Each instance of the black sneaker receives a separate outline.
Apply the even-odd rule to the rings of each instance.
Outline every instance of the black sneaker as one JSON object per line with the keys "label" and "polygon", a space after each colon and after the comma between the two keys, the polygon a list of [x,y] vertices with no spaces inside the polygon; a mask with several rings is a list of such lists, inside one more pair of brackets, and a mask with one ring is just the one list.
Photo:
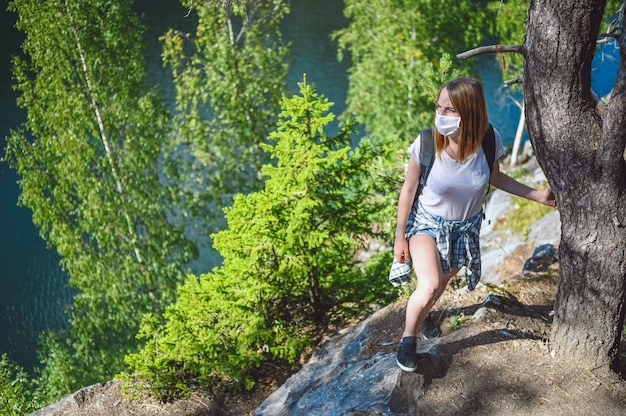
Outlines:
{"label": "black sneaker", "polygon": [[441,331],[438,325],[434,322],[429,314],[428,314],[421,325],[420,329],[425,339],[437,338],[441,335]]}
{"label": "black sneaker", "polygon": [[417,368],[417,363],[416,342],[415,337],[403,337],[400,343],[397,355],[397,363],[400,368],[405,371],[410,372],[414,372]]}

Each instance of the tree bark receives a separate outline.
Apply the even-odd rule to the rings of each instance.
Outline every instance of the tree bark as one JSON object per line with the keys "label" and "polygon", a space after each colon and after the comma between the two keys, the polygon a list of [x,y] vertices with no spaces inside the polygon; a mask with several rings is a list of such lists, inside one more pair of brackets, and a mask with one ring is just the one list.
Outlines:
{"label": "tree bark", "polygon": [[601,117],[596,110],[591,87],[591,66],[605,4],[605,0],[533,0],[530,5],[524,51],[525,57],[524,94],[528,131],[539,162],[556,195],[562,222],[560,253],[560,272],[551,342],[556,355],[567,356],[580,361],[590,368],[613,367],[617,360],[619,344],[624,322],[626,291],[626,173],[624,154],[626,143],[626,72],[624,34],[620,34],[621,56],[618,78],[606,112]]}

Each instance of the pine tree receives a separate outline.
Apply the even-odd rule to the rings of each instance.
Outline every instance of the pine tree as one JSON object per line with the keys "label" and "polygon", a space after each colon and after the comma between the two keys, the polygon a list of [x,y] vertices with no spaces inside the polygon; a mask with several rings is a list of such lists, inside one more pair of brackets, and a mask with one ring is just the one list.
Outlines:
{"label": "pine tree", "polygon": [[146,320],[140,334],[148,343],[142,352],[128,356],[128,361],[139,378],[146,380],[151,392],[159,396],[173,396],[188,393],[190,380],[196,380],[200,386],[210,389],[244,389],[253,386],[251,369],[272,358],[293,362],[306,345],[312,328],[376,304],[384,303],[392,297],[387,279],[380,279],[380,269],[371,272],[356,260],[357,250],[364,248],[364,239],[373,235],[372,215],[380,208],[367,185],[375,155],[368,147],[352,149],[353,124],[349,123],[333,138],[323,131],[335,116],[329,112],[332,103],[317,94],[309,84],[301,82],[299,96],[283,98],[281,118],[276,131],[270,134],[271,144],[263,146],[276,161],[263,167],[266,180],[264,189],[247,195],[238,195],[227,212],[228,228],[214,235],[215,246],[224,258],[224,264],[212,272],[190,280],[180,288],[178,302],[167,309],[165,326],[155,319]]}

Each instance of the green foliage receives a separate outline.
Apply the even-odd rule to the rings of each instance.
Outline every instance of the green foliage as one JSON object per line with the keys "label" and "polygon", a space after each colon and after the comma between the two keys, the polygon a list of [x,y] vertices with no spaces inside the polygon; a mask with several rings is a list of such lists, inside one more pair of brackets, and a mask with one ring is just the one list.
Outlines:
{"label": "green foliage", "polygon": [[376,223],[380,230],[387,232],[386,240],[390,240],[394,229],[398,195],[403,182],[408,155],[406,149],[423,128],[432,125],[437,94],[444,81],[456,76],[469,73],[471,62],[465,63],[450,56],[476,46],[488,31],[489,23],[483,8],[472,1],[402,1],[380,0],[372,1],[346,0],[344,13],[351,21],[347,28],[335,32],[333,36],[339,43],[339,58],[349,54],[352,64],[349,73],[348,105],[344,117],[353,117],[365,126],[367,136],[362,142],[371,144],[381,156],[375,167],[380,174],[377,179],[376,190],[384,199],[383,209],[379,213]]}
{"label": "green foliage", "polygon": [[[499,44],[523,44],[526,27],[527,12],[530,2],[526,0],[517,0],[505,1],[499,0],[488,3],[488,10],[494,15],[495,27],[495,33],[492,33],[499,39]],[[506,62],[506,78],[511,79],[522,77],[524,64],[522,54],[508,53],[505,55],[498,55],[493,59],[497,59],[500,63]]]}
{"label": "green foliage", "polygon": [[[371,186],[375,194],[381,198],[380,203],[381,207],[373,217],[374,224],[381,232],[381,238],[386,241],[394,238],[395,222],[397,207],[398,194],[403,184],[409,156],[406,150],[409,143],[405,143],[406,147],[398,146],[398,143],[387,142],[374,145],[377,153],[377,157],[371,167],[373,173]],[[422,76],[417,80],[417,86],[435,103],[437,95],[442,84],[448,79],[459,75],[459,71],[452,68],[452,62],[448,54],[443,54],[439,63],[439,67],[435,67],[432,63],[424,63],[421,67]],[[421,126],[423,127],[429,125],[434,117],[434,113],[424,114],[424,119],[429,121]],[[361,140],[364,147],[373,141],[372,137],[366,137]]]}
{"label": "green foliage", "polygon": [[6,160],[20,175],[20,203],[33,211],[33,221],[50,247],[56,249],[77,293],[69,313],[71,328],[67,332],[46,335],[41,359],[47,367],[42,370],[42,383],[50,400],[112,376],[123,368],[123,356],[137,348],[136,334],[143,314],[149,311],[159,314],[174,300],[176,287],[185,277],[184,265],[196,254],[195,247],[185,238],[182,217],[176,218],[177,189],[161,182],[161,150],[167,136],[169,117],[162,100],[146,86],[142,46],[144,28],[133,11],[131,1],[35,1],[15,0],[9,6],[20,15],[17,27],[25,33],[24,58],[14,58],[14,71],[20,106],[27,110],[27,120],[21,129],[12,132],[7,142]]}
{"label": "green foliage", "polygon": [[427,62],[421,65],[420,70],[422,76],[417,81],[417,85],[421,91],[430,98],[430,102],[435,103],[437,102],[439,92],[442,86],[447,80],[461,75],[460,71],[454,68],[452,59],[450,57],[448,53],[443,53],[436,68],[431,62]]}
{"label": "green foliage", "polygon": [[601,33],[605,33],[609,32],[617,26],[614,25],[619,25],[619,17],[620,9],[623,14],[625,6],[623,0],[607,0],[605,8],[604,15],[603,23],[600,29]]}
{"label": "green foliage", "polygon": [[529,173],[527,169],[525,168],[520,168],[513,171],[507,173],[511,178],[518,179],[528,176]]}
{"label": "green foliage", "polygon": [[365,310],[364,306],[373,305],[385,305],[397,299],[400,295],[409,285],[399,288],[393,286],[388,281],[389,270],[393,260],[393,250],[389,249],[373,253],[366,261],[363,280],[370,284],[361,284],[351,289],[355,294],[358,299],[363,299],[364,305],[360,308],[358,312]]}
{"label": "green foliage", "polygon": [[460,329],[463,324],[470,319],[463,314],[459,314],[461,315],[454,315],[449,318],[449,325],[451,329],[456,330]]}
{"label": "green foliage", "polygon": [[[258,292],[265,290],[258,282],[244,274],[235,274],[227,266],[198,278],[192,277],[179,289],[179,300],[166,311],[165,316],[168,322],[164,325],[151,315],[145,319],[139,336],[146,339],[146,345],[142,352],[127,356],[128,364],[136,370],[136,378],[150,381],[146,385],[151,393],[162,398],[183,396],[189,393],[191,384],[214,390],[229,389],[237,391],[253,386],[248,371],[259,365],[264,356],[262,347],[271,339],[281,340],[286,334],[278,328],[266,328],[264,320],[255,307],[258,303]],[[295,355],[288,348],[295,348],[294,344],[307,342],[293,337],[291,341],[277,347],[272,353],[290,358]]]}
{"label": "green foliage", "polygon": [[222,208],[231,204],[234,195],[258,190],[262,187],[261,167],[269,160],[261,147],[275,122],[280,109],[279,99],[286,90],[287,57],[288,49],[283,45],[279,25],[288,10],[286,3],[279,0],[244,1],[227,3],[215,1],[192,3],[192,8],[198,15],[198,25],[195,35],[181,33],[171,30],[164,36],[164,60],[173,70],[177,109],[175,120],[176,133],[167,150],[173,156],[165,167],[179,183],[186,184],[186,201],[197,217],[211,223],[221,219]]}
{"label": "green foliage", "polygon": [[[73,345],[75,341],[69,331],[62,332],[49,332],[42,337],[42,342],[38,352],[39,357],[43,366],[40,370],[39,378],[40,382],[38,387],[39,393],[46,403],[51,403],[63,396],[89,384],[83,384],[83,380],[90,380],[90,374],[88,366],[80,362],[81,358],[76,354],[74,354],[75,347]],[[112,365],[118,368],[119,366]]]}
{"label": "green foliage", "polygon": [[513,211],[508,215],[506,219],[499,219],[494,226],[494,230],[511,230],[514,232],[519,233],[527,237],[529,228],[533,223],[542,218],[549,213],[553,211],[553,208],[533,202],[521,197],[513,196]]}
{"label": "green foliage", "polygon": [[[363,123],[374,144],[388,142],[398,144],[414,138],[420,129],[432,122],[434,103],[427,90],[420,88],[419,81],[423,76],[425,63],[431,63],[438,67],[440,57],[445,54],[454,55],[477,46],[488,31],[490,22],[482,6],[471,0],[452,1],[431,0],[411,1],[381,0],[346,0],[344,13],[351,21],[348,27],[339,31],[334,36],[339,41],[340,57],[349,54],[352,64],[349,77],[350,81],[347,112],[355,116],[359,123]],[[462,64],[456,59],[452,66],[465,74],[469,71],[471,63]]]}
{"label": "green foliage", "polygon": [[245,260],[249,267],[277,289],[265,303],[268,316],[288,321],[313,319],[318,322],[322,321],[324,313],[340,294],[333,290],[335,283],[351,276],[354,263],[353,256],[362,245],[361,238],[371,233],[370,217],[379,209],[369,186],[370,166],[376,156],[367,145],[351,151],[351,135],[355,133],[352,123],[347,123],[334,138],[324,134],[324,126],[331,122],[334,116],[327,113],[332,104],[317,94],[305,81],[299,85],[301,96],[283,100],[281,117],[277,131],[270,134],[270,139],[276,141],[276,146],[264,145],[277,161],[275,165],[264,165],[263,172],[267,178],[265,189],[246,198],[242,197],[226,212],[230,229],[214,235],[215,246],[225,258]]}
{"label": "green foliage", "polygon": [[378,208],[365,179],[371,174],[369,167],[376,155],[367,147],[351,150],[353,124],[348,124],[334,137],[327,136],[323,129],[334,117],[329,111],[331,103],[316,93],[305,81],[300,84],[300,95],[282,101],[281,121],[269,138],[276,144],[264,146],[277,161],[262,168],[267,178],[264,189],[245,196],[240,194],[227,210],[228,228],[214,235],[215,246],[224,258],[224,264],[211,273],[196,278],[192,277],[180,288],[178,302],[165,312],[165,324],[154,318],[145,319],[140,336],[148,341],[143,351],[128,356],[128,362],[152,393],[160,397],[187,394],[191,383],[213,390],[228,389],[237,390],[250,388],[254,384],[249,371],[271,357],[293,362],[307,344],[312,322],[322,324],[332,317],[339,319],[362,310],[374,303],[385,303],[393,296],[386,278],[379,278],[389,263],[374,262],[364,271],[357,267],[356,255],[372,228],[370,217]]}
{"label": "green foliage", "polygon": [[3,354],[0,360],[0,413],[4,416],[19,416],[27,414],[37,410],[38,406],[33,392],[32,383],[24,369],[10,360],[6,354]]}

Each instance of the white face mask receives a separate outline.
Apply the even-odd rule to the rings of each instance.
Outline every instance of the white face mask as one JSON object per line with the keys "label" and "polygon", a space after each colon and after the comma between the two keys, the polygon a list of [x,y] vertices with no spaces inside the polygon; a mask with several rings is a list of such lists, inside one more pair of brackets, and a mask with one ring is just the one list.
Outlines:
{"label": "white face mask", "polygon": [[443,116],[436,113],[435,125],[439,133],[445,136],[449,137],[453,137],[458,134],[460,128],[460,124],[461,118],[459,117]]}

